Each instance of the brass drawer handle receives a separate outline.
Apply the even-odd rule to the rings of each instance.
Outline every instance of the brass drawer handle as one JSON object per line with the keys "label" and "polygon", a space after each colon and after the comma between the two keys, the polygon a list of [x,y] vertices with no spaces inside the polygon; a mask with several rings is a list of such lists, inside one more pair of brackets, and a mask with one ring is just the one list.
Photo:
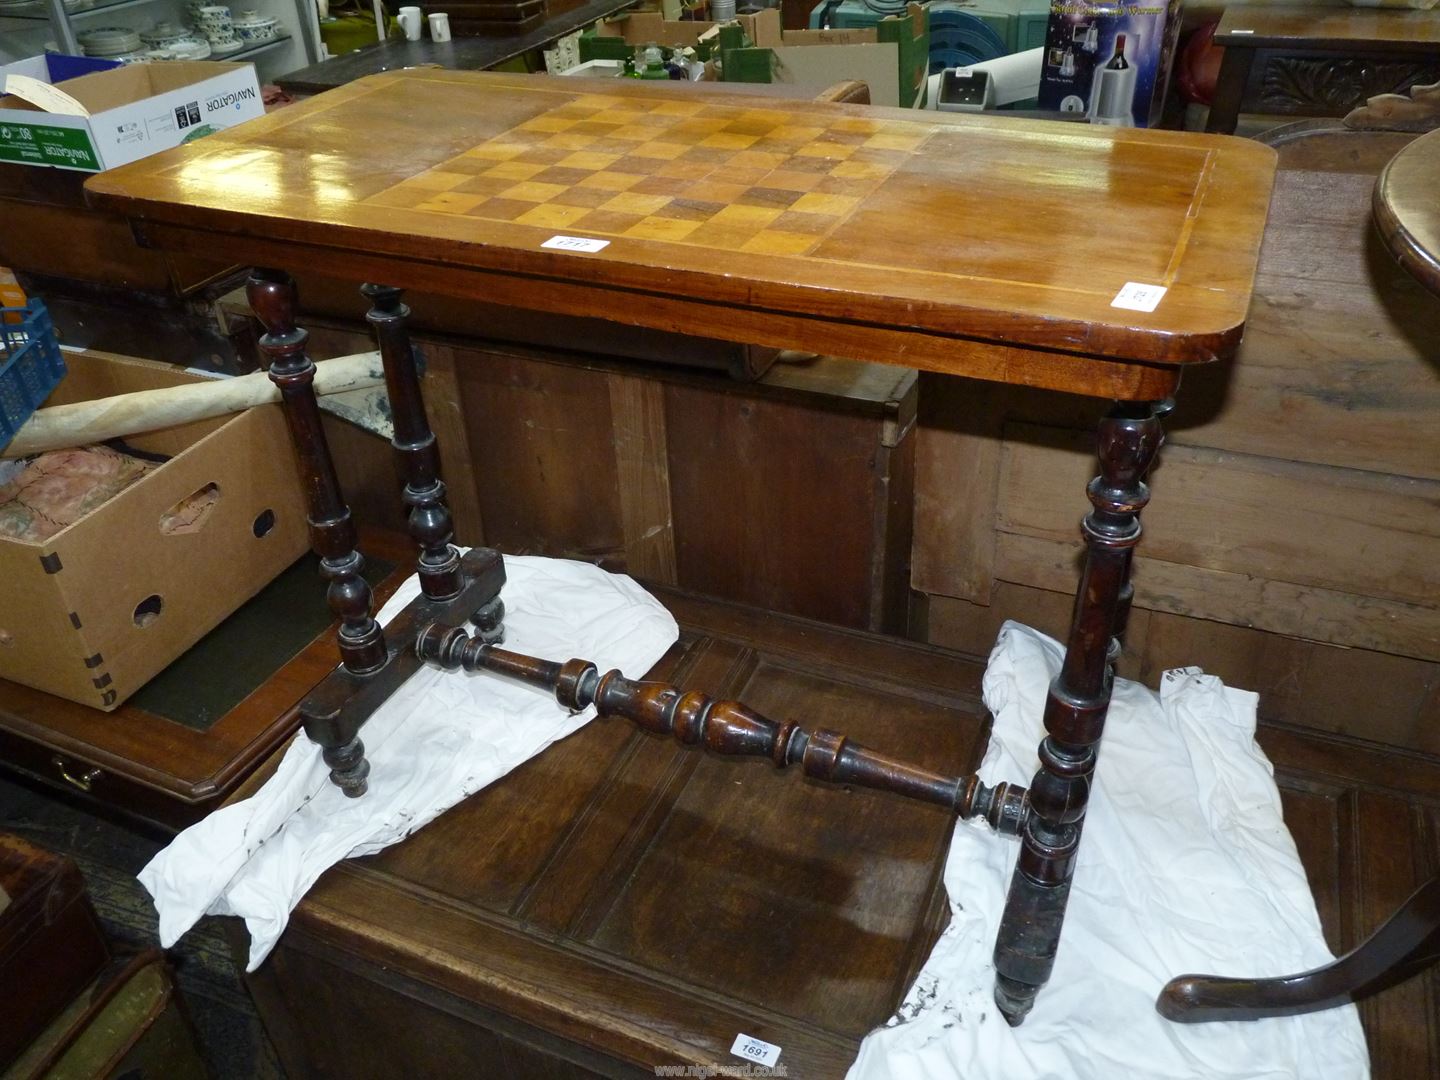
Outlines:
{"label": "brass drawer handle", "polygon": [[102,770],[97,767],[91,767],[78,776],[72,775],[69,771],[67,763],[63,757],[56,755],[52,758],[52,762],[56,767],[60,776],[64,781],[82,791],[87,792],[91,791],[93,784],[104,775]]}

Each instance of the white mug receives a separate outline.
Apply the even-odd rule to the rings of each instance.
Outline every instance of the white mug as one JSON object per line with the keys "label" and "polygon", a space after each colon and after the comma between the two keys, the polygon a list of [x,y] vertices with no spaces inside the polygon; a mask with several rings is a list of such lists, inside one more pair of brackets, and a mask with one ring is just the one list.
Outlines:
{"label": "white mug", "polygon": [[404,33],[406,39],[410,41],[418,41],[421,37],[422,13],[419,7],[412,6],[400,7],[396,18]]}
{"label": "white mug", "polygon": [[451,36],[448,13],[436,12],[428,15],[431,39],[435,42],[450,42]]}

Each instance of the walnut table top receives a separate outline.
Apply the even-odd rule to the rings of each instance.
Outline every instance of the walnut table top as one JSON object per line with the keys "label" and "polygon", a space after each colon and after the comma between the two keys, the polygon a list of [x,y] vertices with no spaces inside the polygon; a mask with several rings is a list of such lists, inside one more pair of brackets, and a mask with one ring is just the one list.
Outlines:
{"label": "walnut table top", "polygon": [[[376,75],[234,129],[96,176],[86,184],[91,201],[129,217],[148,244],[275,266],[323,266],[333,274],[562,313],[1113,397],[1160,397],[1175,389],[1180,365],[1228,356],[1243,329],[1274,170],[1273,151],[1238,139],[1180,133],[1086,128],[1032,121],[682,92],[659,86],[473,72],[414,70]],[[1168,290],[1152,312],[1113,306],[1118,293],[1130,282]],[[598,252],[545,247],[556,236],[606,242]]]}

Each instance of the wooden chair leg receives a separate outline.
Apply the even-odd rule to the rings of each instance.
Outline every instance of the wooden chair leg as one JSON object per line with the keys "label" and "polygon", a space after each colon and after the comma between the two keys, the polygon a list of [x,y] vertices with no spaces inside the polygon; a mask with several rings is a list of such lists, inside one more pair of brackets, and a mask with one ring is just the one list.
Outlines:
{"label": "wooden chair leg", "polygon": [[1156,1001],[1157,1011],[1168,1020],[1183,1023],[1261,1019],[1318,1011],[1345,1004],[1396,985],[1440,960],[1440,875],[1425,883],[1363,943],[1334,962],[1302,973],[1272,978],[1239,978],[1203,975],[1184,975],[1168,982]]}

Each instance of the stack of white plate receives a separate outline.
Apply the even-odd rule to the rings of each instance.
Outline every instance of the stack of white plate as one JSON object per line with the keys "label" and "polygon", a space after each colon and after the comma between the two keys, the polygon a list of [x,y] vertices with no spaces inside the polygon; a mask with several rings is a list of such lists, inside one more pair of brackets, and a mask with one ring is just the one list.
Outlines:
{"label": "stack of white plate", "polygon": [[182,41],[174,43],[166,48],[176,60],[202,60],[210,58],[212,54],[212,47],[208,41],[199,37],[189,37]]}
{"label": "stack of white plate", "polygon": [[77,36],[86,56],[118,59],[127,59],[143,52],[141,37],[135,30],[123,27],[102,27],[85,31]]}

